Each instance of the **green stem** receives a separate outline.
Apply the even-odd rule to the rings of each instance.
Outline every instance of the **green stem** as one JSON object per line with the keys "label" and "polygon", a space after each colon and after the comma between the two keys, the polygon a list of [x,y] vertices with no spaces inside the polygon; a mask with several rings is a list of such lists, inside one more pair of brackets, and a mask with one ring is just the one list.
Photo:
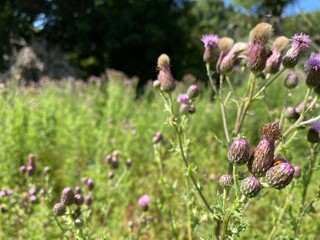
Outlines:
{"label": "green stem", "polygon": [[209,81],[214,92],[215,95],[217,92],[218,92],[213,80],[212,76],[211,71],[210,63],[208,62],[206,62],[206,67],[207,75],[209,79]]}
{"label": "green stem", "polygon": [[287,208],[290,201],[290,195],[287,195],[287,197],[284,203],[280,213],[276,222],[273,227],[271,232],[270,233],[268,237],[268,240],[269,240],[273,239],[273,235],[274,235],[277,229],[277,228],[281,221],[285,213]]}
{"label": "green stem", "polygon": [[223,123],[224,131],[226,139],[228,144],[230,143],[230,139],[229,135],[227,122],[226,111],[223,99],[222,89],[223,85],[223,75],[220,75],[220,81],[219,96],[219,100],[220,104],[221,112]]}
{"label": "green stem", "polygon": [[239,199],[240,195],[240,191],[238,178],[237,173],[237,166],[235,165],[233,165],[233,177],[236,195],[237,200]]}

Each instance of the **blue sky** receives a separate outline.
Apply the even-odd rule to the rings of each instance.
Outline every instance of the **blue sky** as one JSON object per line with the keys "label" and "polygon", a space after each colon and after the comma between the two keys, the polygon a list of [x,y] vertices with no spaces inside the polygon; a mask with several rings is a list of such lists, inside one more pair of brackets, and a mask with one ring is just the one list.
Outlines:
{"label": "blue sky", "polygon": [[[297,1],[293,4],[287,7],[284,12],[284,15],[288,16],[289,15],[295,15],[302,11],[306,12],[313,11],[320,11],[320,0],[295,0]],[[233,0],[224,0],[226,4],[228,4]]]}

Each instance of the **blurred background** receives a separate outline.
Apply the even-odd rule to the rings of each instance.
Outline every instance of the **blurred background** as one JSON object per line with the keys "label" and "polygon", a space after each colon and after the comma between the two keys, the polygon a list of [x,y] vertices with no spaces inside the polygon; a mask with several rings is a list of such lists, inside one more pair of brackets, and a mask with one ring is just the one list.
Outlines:
{"label": "blurred background", "polygon": [[156,75],[155,63],[158,56],[165,51],[172,59],[172,69],[176,79],[182,79],[184,74],[191,74],[198,79],[205,79],[203,65],[201,61],[203,48],[200,38],[204,34],[214,33],[221,37],[227,35],[238,41],[247,41],[248,32],[257,23],[263,21],[269,22],[274,26],[276,35],[284,34],[288,37],[298,32],[308,33],[313,39],[313,51],[318,51],[320,42],[320,1],[312,0],[269,0],[263,1],[247,0],[97,0],[0,0],[0,79],[23,77],[32,81],[39,81],[43,76],[58,79],[72,77],[87,79],[90,75],[98,76],[107,69],[114,69],[125,72],[129,77],[136,76],[140,79],[139,86],[143,85],[149,79],[154,79]]}

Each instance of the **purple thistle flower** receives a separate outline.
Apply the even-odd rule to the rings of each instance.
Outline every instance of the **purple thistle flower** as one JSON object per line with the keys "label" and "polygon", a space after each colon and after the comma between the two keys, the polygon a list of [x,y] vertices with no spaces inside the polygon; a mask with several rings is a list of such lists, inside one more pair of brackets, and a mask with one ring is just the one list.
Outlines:
{"label": "purple thistle flower", "polygon": [[30,196],[33,195],[37,194],[36,193],[36,189],[35,188],[31,188],[28,192]]}
{"label": "purple thistle flower", "polygon": [[201,39],[201,40],[203,43],[205,48],[211,48],[217,46],[219,41],[219,37],[217,35],[211,34],[207,34],[209,35],[203,35]]}
{"label": "purple thistle flower", "polygon": [[6,195],[6,192],[4,191],[0,191],[0,198],[3,197],[7,196]]}
{"label": "purple thistle flower", "polygon": [[147,211],[150,200],[149,196],[146,194],[142,196],[138,199],[138,204],[142,207],[143,211]]}
{"label": "purple thistle flower", "polygon": [[291,38],[292,44],[291,42],[291,47],[295,48],[299,48],[301,50],[307,50],[310,46],[311,41],[309,35],[303,34],[305,33],[299,33],[301,34],[296,34]]}
{"label": "purple thistle flower", "polygon": [[319,134],[320,132],[320,121],[315,121],[308,124],[308,125],[312,127],[314,128],[312,129],[315,129]]}
{"label": "purple thistle flower", "polygon": [[320,70],[320,54],[314,53],[312,53],[309,59],[306,61],[305,66],[305,70],[310,70],[311,68],[317,71]]}
{"label": "purple thistle flower", "polygon": [[177,102],[182,103],[187,103],[189,100],[189,95],[187,94],[179,94],[177,98]]}

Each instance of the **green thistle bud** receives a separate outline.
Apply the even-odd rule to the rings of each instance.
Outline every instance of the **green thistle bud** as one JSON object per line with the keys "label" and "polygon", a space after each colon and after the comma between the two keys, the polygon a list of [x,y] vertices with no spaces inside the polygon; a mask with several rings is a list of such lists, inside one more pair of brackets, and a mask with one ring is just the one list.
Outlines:
{"label": "green thistle bud", "polygon": [[250,155],[250,149],[249,144],[245,138],[238,138],[233,141],[229,148],[228,153],[227,155],[230,162],[235,165],[243,165],[247,163],[249,159]]}
{"label": "green thistle bud", "polygon": [[255,197],[259,192],[261,189],[261,185],[259,181],[256,177],[252,176],[249,176],[242,181],[240,185],[240,189],[242,194],[249,198]]}
{"label": "green thistle bud", "polygon": [[228,174],[226,174],[222,175],[219,179],[219,183],[222,187],[226,189],[231,187],[233,184],[233,178],[232,176]]}
{"label": "green thistle bud", "polygon": [[59,203],[56,203],[53,208],[53,212],[55,216],[61,216],[65,214],[66,212],[66,208],[63,204]]}
{"label": "green thistle bud", "polygon": [[280,158],[276,158],[274,161],[273,166],[267,171],[265,179],[270,186],[277,189],[281,189],[287,186],[291,181],[295,172],[294,167],[284,160]]}

